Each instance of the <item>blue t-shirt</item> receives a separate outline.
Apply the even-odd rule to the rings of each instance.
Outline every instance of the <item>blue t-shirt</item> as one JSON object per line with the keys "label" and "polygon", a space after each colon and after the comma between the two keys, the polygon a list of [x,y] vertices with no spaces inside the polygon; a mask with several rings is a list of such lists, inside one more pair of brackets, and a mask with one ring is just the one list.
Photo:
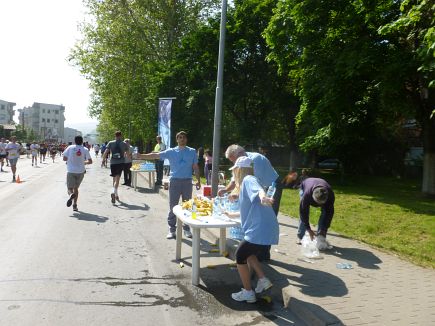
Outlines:
{"label": "blue t-shirt", "polygon": [[241,223],[241,226],[245,234],[244,239],[252,244],[267,245],[278,244],[279,236],[279,227],[277,218],[271,206],[265,206],[261,204],[258,194],[262,188],[257,178],[253,176],[246,176],[242,183],[241,191],[239,195]]}
{"label": "blue t-shirt", "polygon": [[278,174],[272,166],[269,160],[263,155],[258,153],[252,152],[246,152],[246,154],[253,162],[254,174],[258,179],[260,183],[263,188],[268,187],[278,178]]}
{"label": "blue t-shirt", "polygon": [[181,179],[192,178],[193,164],[197,164],[197,157],[196,150],[187,146],[183,148],[181,148],[177,147],[171,148],[159,153],[160,155],[160,159],[168,159],[170,164],[170,178]]}

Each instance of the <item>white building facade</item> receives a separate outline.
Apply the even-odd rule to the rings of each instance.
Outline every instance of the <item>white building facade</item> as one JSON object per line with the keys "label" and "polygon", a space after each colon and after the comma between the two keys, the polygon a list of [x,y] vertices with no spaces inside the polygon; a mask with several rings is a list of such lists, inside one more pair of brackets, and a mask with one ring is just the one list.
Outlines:
{"label": "white building facade", "polygon": [[0,124],[4,125],[8,124],[9,125],[15,124],[13,120],[13,119],[15,112],[14,107],[16,103],[5,101],[0,99]]}
{"label": "white building facade", "polygon": [[64,114],[66,108],[62,105],[39,103],[35,102],[31,107],[25,107],[19,110],[20,112],[19,118],[20,124],[24,126],[27,129],[31,129],[39,136],[40,140],[59,142],[65,141],[64,136],[64,123],[65,119]]}

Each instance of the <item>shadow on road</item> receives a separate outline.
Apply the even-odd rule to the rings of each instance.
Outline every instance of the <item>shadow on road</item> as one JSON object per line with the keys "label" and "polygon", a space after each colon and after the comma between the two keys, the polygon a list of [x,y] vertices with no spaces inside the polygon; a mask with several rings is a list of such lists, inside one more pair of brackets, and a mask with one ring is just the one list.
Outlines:
{"label": "shadow on road", "polygon": [[359,267],[369,269],[380,269],[379,265],[383,261],[371,252],[363,249],[355,248],[346,248],[338,247],[334,246],[332,250],[327,250],[322,253],[335,256],[345,260],[353,261],[357,263]]}
{"label": "shadow on road", "polygon": [[107,217],[101,216],[94,214],[83,212],[75,212],[70,216],[72,217],[82,221],[88,221],[92,222],[105,223],[108,219]]}

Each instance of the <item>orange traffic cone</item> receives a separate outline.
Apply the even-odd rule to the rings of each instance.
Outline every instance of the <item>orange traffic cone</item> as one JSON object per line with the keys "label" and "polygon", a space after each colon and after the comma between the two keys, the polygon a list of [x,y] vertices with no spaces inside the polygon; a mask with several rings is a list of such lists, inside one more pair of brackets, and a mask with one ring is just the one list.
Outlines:
{"label": "orange traffic cone", "polygon": [[21,183],[20,177],[18,174],[16,181],[16,183]]}

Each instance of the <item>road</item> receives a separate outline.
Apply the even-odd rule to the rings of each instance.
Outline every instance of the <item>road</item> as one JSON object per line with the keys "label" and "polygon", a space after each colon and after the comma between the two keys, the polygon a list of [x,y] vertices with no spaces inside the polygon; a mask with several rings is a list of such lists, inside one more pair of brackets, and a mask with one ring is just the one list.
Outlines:
{"label": "road", "polygon": [[[108,169],[100,167],[100,158],[94,159],[94,164],[89,166],[80,190],[78,205],[80,212],[74,212],[65,205],[67,198],[65,182],[66,174],[65,165],[58,156],[54,164],[49,160],[37,167],[31,167],[31,160],[24,155],[18,162],[18,174],[23,183],[11,183],[11,170],[0,174],[0,325],[209,325],[300,325],[295,318],[282,309],[279,302],[269,305],[238,303],[230,300],[230,293],[236,291],[241,286],[237,271],[228,269],[225,273],[201,268],[203,285],[194,288],[190,282],[190,240],[183,247],[182,257],[187,257],[184,269],[175,260],[175,240],[166,240],[167,227],[166,220],[168,203],[166,199],[153,190],[143,188],[136,192],[131,188],[121,186],[119,194],[121,202],[113,206],[110,201],[111,180]],[[201,260],[201,265],[226,259],[220,256]],[[202,245],[205,251],[208,244],[204,241]]]}

